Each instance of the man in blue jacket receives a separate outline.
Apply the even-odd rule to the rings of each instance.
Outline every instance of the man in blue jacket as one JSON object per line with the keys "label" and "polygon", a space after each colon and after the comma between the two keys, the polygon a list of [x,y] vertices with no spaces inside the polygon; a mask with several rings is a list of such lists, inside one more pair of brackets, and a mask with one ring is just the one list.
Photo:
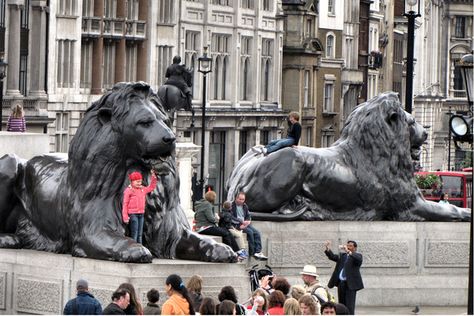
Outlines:
{"label": "man in blue jacket", "polygon": [[325,247],[325,255],[331,260],[336,262],[336,266],[330,279],[328,285],[329,288],[338,287],[338,297],[339,303],[344,304],[349,310],[351,315],[354,315],[356,296],[356,292],[364,288],[360,271],[363,259],[362,254],[357,252],[357,242],[350,240],[346,244],[340,246],[340,251],[338,254],[334,254],[330,248],[331,242],[326,240]]}
{"label": "man in blue jacket", "polygon": [[262,250],[261,236],[259,231],[251,225],[251,218],[250,213],[248,207],[245,203],[245,193],[239,192],[236,197],[234,203],[233,201],[231,210],[232,216],[232,223],[236,229],[241,230],[247,234],[247,238],[249,251],[249,256],[252,256],[259,260],[267,260],[268,258],[261,252]]}
{"label": "man in blue jacket", "polygon": [[101,305],[97,299],[95,299],[93,295],[89,293],[87,280],[79,279],[76,284],[77,297],[73,299],[69,300],[65,306],[63,314],[66,315],[102,315],[102,309]]}

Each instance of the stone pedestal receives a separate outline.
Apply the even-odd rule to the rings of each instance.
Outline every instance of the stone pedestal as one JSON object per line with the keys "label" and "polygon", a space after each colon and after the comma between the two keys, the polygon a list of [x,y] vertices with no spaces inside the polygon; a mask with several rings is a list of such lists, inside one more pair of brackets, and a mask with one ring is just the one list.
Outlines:
{"label": "stone pedestal", "polygon": [[[335,264],[324,255],[324,245],[326,240],[332,241],[332,251],[338,251],[338,245],[354,239],[358,244],[358,251],[364,255],[361,270],[365,288],[357,293],[357,306],[414,306],[418,305],[445,306],[461,306],[467,304],[469,245],[469,223],[453,222],[360,222],[332,221],[314,222],[288,222],[284,223],[268,222],[252,222],[262,232],[262,241],[269,258],[268,263],[278,275],[286,276],[292,284],[302,283],[299,273],[304,265],[311,264],[316,266],[323,284],[327,285]],[[337,289],[333,288],[332,293],[337,294]]]}
{"label": "stone pedestal", "polygon": [[34,156],[47,153],[49,152],[49,137],[47,134],[33,133],[2,132],[0,133],[0,157],[6,154],[15,154],[21,158],[28,159],[32,158]]}
{"label": "stone pedestal", "polygon": [[160,306],[167,298],[165,287],[165,280],[168,275],[175,273],[181,276],[186,283],[193,274],[200,274],[203,278],[203,294],[217,299],[217,295],[224,285],[232,285],[236,290],[239,299],[243,301],[248,298],[250,286],[244,264],[223,264],[178,260],[162,260],[156,259],[150,264],[131,264],[81,258],[75,258],[69,255],[62,255],[30,250],[18,250],[0,249],[0,314],[61,314],[67,301],[76,296],[75,285],[76,281],[82,278],[88,280],[90,292],[101,302],[103,309],[111,302],[111,295],[122,282],[131,282],[136,289],[142,303],[146,304],[146,292],[152,288],[156,288],[160,293]]}
{"label": "stone pedestal", "polygon": [[197,155],[200,151],[201,147],[196,145],[192,143],[177,143],[176,148],[176,162],[178,170],[180,181],[180,190],[179,194],[180,198],[180,203],[185,212],[191,227],[192,227],[192,222],[194,218],[194,213],[192,209],[192,181],[191,181],[193,172],[192,161],[193,156]]}

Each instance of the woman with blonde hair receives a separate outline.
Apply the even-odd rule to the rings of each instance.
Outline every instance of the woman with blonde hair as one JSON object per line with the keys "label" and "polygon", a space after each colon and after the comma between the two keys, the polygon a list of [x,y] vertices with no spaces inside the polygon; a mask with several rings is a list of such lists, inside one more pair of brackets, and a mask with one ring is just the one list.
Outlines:
{"label": "woman with blonde hair", "polygon": [[266,315],[267,313],[268,302],[265,290],[258,288],[253,292],[252,297],[250,301],[250,305],[248,306],[247,307],[247,315]]}
{"label": "woman with blonde hair", "polygon": [[12,113],[9,117],[7,123],[7,131],[14,132],[25,132],[26,130],[26,125],[23,108],[21,104],[17,104],[12,108]]}
{"label": "woman with blonde hair", "polygon": [[195,311],[199,311],[203,299],[202,292],[202,284],[203,280],[201,276],[199,275],[193,275],[189,280],[187,283],[186,287],[189,293],[189,295],[193,303],[193,306]]}
{"label": "woman with blonde hair", "polygon": [[297,285],[295,285],[291,287],[291,291],[290,293],[291,297],[297,300],[299,300],[306,292],[306,291],[303,286]]}
{"label": "woman with blonde hair", "polygon": [[300,308],[299,301],[294,298],[288,298],[285,302],[283,306],[284,310],[284,315],[300,315],[302,314]]}
{"label": "woman with blonde hair", "polygon": [[305,294],[298,300],[300,307],[300,308],[302,315],[320,315],[320,310],[318,305],[314,299],[313,298],[311,294]]}

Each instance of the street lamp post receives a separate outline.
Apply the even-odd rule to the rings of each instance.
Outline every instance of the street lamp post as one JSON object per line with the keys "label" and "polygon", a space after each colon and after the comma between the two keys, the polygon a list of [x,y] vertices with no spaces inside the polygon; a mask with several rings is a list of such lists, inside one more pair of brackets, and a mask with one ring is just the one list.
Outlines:
{"label": "street lamp post", "polygon": [[[469,117],[463,116],[459,117],[458,121],[461,121],[461,124],[465,124],[466,134],[471,134],[468,136],[472,147],[473,119],[473,107],[474,97],[473,93],[474,77],[474,71],[473,54],[467,54],[461,58],[460,63],[462,74],[464,80],[466,92],[469,108]],[[473,246],[473,217],[471,212],[470,227],[470,239],[469,262],[469,269],[468,292],[468,304],[467,315],[473,315]]]}
{"label": "street lamp post", "polygon": [[192,194],[198,195],[194,199],[195,201],[202,198],[203,194],[204,184],[205,181],[204,176],[205,148],[205,127],[206,105],[206,88],[207,74],[212,72],[212,58],[207,56],[207,47],[204,47],[203,52],[203,56],[198,58],[198,71],[202,73],[203,75],[202,103],[202,107],[201,140],[201,155],[200,178],[199,183],[197,187],[197,191]]}
{"label": "street lamp post", "polygon": [[3,56],[4,55],[0,56],[0,131],[2,130],[3,112],[3,80],[6,76],[6,74],[8,63],[4,62]]}
{"label": "street lamp post", "polygon": [[[413,91],[413,79],[414,57],[414,46],[415,26],[415,22],[416,18],[421,16],[420,11],[420,4],[418,0],[407,0],[407,2],[410,7],[410,11],[403,15],[408,18],[407,43],[407,53],[406,76],[406,80],[405,103],[405,109],[408,113],[412,113]],[[417,5],[418,2],[418,12],[413,11],[413,7]]]}

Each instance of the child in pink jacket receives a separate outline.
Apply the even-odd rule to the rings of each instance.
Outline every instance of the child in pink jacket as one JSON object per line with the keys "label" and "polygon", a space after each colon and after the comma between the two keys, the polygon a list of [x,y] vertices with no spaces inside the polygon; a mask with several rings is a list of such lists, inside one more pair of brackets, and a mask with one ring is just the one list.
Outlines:
{"label": "child in pink jacket", "polygon": [[144,220],[144,214],[146,198],[146,194],[154,190],[157,184],[157,178],[153,169],[151,172],[151,182],[149,186],[145,187],[142,186],[142,176],[140,172],[134,172],[129,175],[129,177],[131,184],[125,189],[124,193],[122,213],[123,220],[126,225],[130,222],[130,228],[131,238],[135,240],[138,243],[142,244],[142,239]]}

